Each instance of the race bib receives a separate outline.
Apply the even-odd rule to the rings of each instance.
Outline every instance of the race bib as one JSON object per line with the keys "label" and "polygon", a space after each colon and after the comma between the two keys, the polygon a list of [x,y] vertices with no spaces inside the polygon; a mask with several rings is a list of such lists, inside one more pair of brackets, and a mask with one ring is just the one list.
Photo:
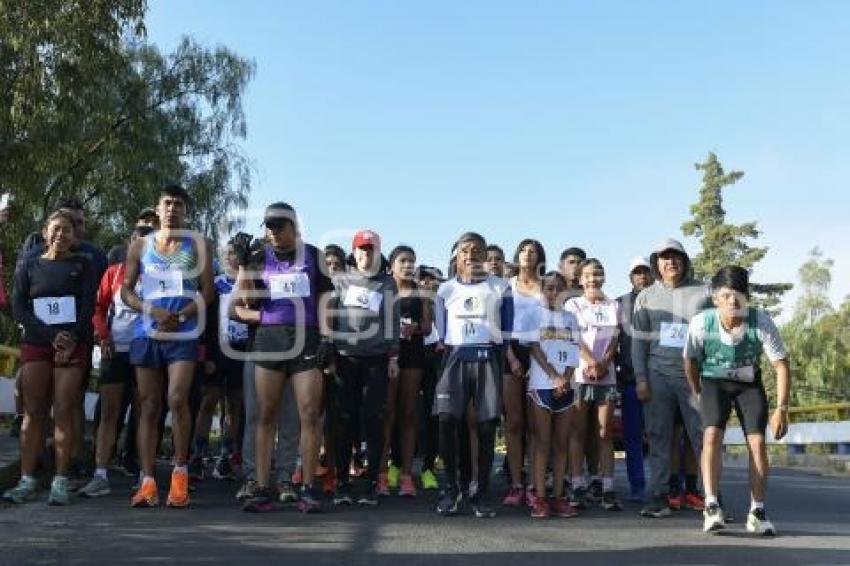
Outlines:
{"label": "race bib", "polygon": [[344,306],[358,308],[366,309],[375,313],[379,312],[383,297],[380,293],[358,286],[350,286],[347,290],[343,302]]}
{"label": "race bib", "polygon": [[660,332],[659,344],[663,347],[683,349],[685,345],[688,333],[688,325],[685,323],[676,323],[662,322]]}
{"label": "race bib", "polygon": [[296,273],[274,274],[269,276],[269,289],[272,300],[291,298],[304,298],[310,296],[310,280],[308,274],[297,272]]}
{"label": "race bib", "polygon": [[589,326],[602,327],[611,327],[617,325],[616,308],[614,305],[608,305],[603,304],[599,305],[589,305],[585,310],[584,315],[585,321]]}
{"label": "race bib", "polygon": [[39,320],[48,325],[72,324],[76,322],[76,304],[74,296],[66,296],[62,297],[42,297],[33,300],[34,313]]}
{"label": "race bib", "polygon": [[142,289],[145,300],[150,300],[156,298],[179,297],[183,297],[183,275],[180,270],[168,270],[160,271],[152,270],[144,272],[142,279]]}
{"label": "race bib", "polygon": [[579,363],[579,348],[577,344],[570,342],[560,342],[548,344],[544,346],[547,359],[551,365],[557,369],[559,373],[563,373],[569,367],[578,367]]}

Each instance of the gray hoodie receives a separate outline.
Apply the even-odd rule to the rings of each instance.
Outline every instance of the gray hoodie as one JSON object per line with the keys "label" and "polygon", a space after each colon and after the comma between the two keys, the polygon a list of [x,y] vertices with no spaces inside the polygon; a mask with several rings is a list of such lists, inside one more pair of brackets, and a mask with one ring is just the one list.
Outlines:
{"label": "gray hoodie", "polygon": [[331,314],[332,340],[339,353],[347,356],[364,357],[382,355],[398,355],[400,328],[400,305],[396,284],[392,277],[383,273],[369,277],[352,269],[346,273],[338,275],[333,278],[335,293]]}
{"label": "gray hoodie", "polygon": [[[684,377],[683,350],[687,334],[687,325],[692,317],[711,305],[709,287],[693,279],[691,262],[682,244],[670,238],[658,246],[650,258],[651,269],[656,279],[655,283],[641,292],[636,299],[633,319],[632,360],[635,376],[639,382],[647,379],[650,374],[659,374],[670,377]],[[658,271],[658,257],[664,250],[675,250],[686,257],[685,276],[676,287],[665,286]]]}

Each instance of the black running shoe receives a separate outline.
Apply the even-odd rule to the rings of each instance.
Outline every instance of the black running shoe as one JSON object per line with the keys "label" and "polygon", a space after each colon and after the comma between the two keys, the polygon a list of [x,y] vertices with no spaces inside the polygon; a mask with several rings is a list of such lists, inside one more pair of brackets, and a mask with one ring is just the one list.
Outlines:
{"label": "black running shoe", "polygon": [[242,508],[243,511],[255,513],[265,513],[273,511],[277,508],[275,501],[274,493],[268,488],[258,488],[252,498],[246,500]]}
{"label": "black running shoe", "polygon": [[496,516],[496,512],[493,507],[489,505],[483,497],[474,497],[470,502],[473,513],[476,518],[493,518]]}
{"label": "black running shoe", "polygon": [[378,492],[375,484],[371,484],[357,499],[357,503],[361,505],[374,507],[378,505],[379,501],[378,497]]}
{"label": "black running shoe", "polygon": [[347,483],[341,483],[337,486],[333,501],[334,505],[351,505],[355,502],[352,493],[352,487],[350,483],[346,482]]}
{"label": "black running shoe", "polygon": [[608,491],[603,493],[602,500],[602,507],[607,511],[622,511],[622,505],[617,496],[616,492],[612,491]]}
{"label": "black running shoe", "polygon": [[296,505],[298,510],[303,513],[317,513],[323,510],[321,498],[316,494],[312,488],[302,488],[302,489],[299,495],[299,499]]}
{"label": "black running shoe", "polygon": [[572,506],[576,509],[582,510],[587,509],[587,504],[588,500],[587,493],[587,488],[582,486],[574,488],[572,496]]}
{"label": "black running shoe", "polygon": [[462,494],[456,490],[442,491],[436,508],[437,513],[444,516],[450,516],[457,515],[460,510],[463,498]]}

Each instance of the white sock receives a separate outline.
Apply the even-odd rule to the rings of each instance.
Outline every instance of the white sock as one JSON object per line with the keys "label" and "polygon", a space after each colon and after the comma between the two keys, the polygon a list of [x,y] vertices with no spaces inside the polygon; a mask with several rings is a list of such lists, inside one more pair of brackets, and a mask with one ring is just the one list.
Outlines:
{"label": "white sock", "polygon": [[608,492],[613,491],[614,489],[614,478],[612,477],[605,477],[602,479],[603,487],[603,491]]}
{"label": "white sock", "polygon": [[719,502],[717,496],[713,495],[706,494],[705,501],[705,506],[707,507],[713,504],[718,504],[719,506]]}
{"label": "white sock", "polygon": [[153,476],[145,475],[144,473],[140,472],[141,479],[142,483],[150,482],[154,482],[155,480]]}
{"label": "white sock", "polygon": [[586,486],[584,477],[582,476],[577,476],[572,478],[572,486],[575,488],[581,488]]}
{"label": "white sock", "polygon": [[96,468],[95,472],[94,473],[94,477],[103,479],[107,479],[107,470],[104,468]]}
{"label": "white sock", "polygon": [[591,475],[590,482],[592,483],[601,481],[600,480],[600,476],[598,475],[593,475],[592,477]]}
{"label": "white sock", "polygon": [[183,473],[188,473],[188,467],[185,465],[175,465],[174,468],[174,472]]}
{"label": "white sock", "polygon": [[753,499],[751,501],[751,505],[750,512],[753,512],[759,509],[764,509],[764,502],[762,501],[757,501]]}
{"label": "white sock", "polygon": [[31,482],[35,480],[34,476],[30,475],[22,475],[21,477],[21,481]]}

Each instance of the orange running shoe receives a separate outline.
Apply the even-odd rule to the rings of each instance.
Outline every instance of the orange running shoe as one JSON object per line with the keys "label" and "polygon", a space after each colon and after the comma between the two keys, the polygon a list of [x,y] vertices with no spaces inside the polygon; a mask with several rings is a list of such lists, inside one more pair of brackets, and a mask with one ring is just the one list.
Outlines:
{"label": "orange running shoe", "polygon": [[172,473],[170,489],[168,494],[166,506],[176,508],[184,508],[189,506],[189,476],[187,471],[180,471],[176,467]]}
{"label": "orange running shoe", "polygon": [[142,481],[141,485],[134,495],[131,500],[131,507],[136,508],[151,508],[159,506],[158,490],[155,481],[151,478],[147,478]]}

